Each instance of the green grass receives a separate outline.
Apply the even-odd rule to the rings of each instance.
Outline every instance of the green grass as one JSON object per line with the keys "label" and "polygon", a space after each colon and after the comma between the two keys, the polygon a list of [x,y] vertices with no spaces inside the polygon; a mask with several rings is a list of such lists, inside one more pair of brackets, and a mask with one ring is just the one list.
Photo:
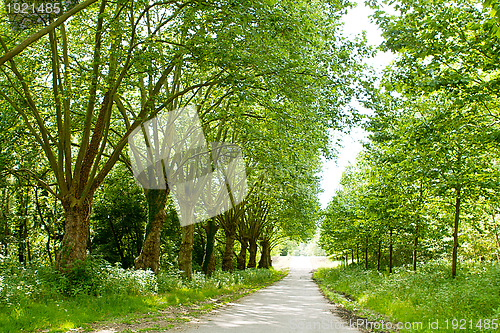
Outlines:
{"label": "green grass", "polygon": [[[0,332],[34,332],[42,330],[53,332],[65,332],[74,328],[90,329],[90,323],[104,320],[113,322],[132,323],[147,321],[148,316],[152,320],[161,315],[164,322],[181,322],[187,320],[181,316],[169,318],[165,312],[159,313],[171,306],[185,306],[199,304],[191,315],[205,311],[214,306],[214,302],[206,301],[215,298],[229,300],[258,289],[282,278],[287,273],[273,270],[253,269],[231,273],[218,271],[209,278],[200,273],[195,273],[191,281],[184,280],[175,272],[163,272],[156,276],[148,271],[133,271],[111,266],[99,260],[82,264],[75,274],[62,275],[45,266],[19,267],[12,264],[0,263]],[[151,328],[141,328],[142,332],[154,329],[154,324]]]}
{"label": "green grass", "polygon": [[[447,262],[435,261],[422,266],[416,274],[407,267],[397,268],[393,274],[382,273],[372,270],[365,270],[358,266],[352,266],[329,269],[319,269],[314,275],[322,290],[332,301],[342,304],[359,315],[380,322],[388,320],[395,324],[400,322],[400,328],[407,324],[422,322],[422,329],[416,323],[412,329],[401,329],[401,331],[438,332],[479,332],[494,331],[495,321],[500,331],[500,264],[461,263],[459,275],[454,279],[449,276],[450,268]],[[484,329],[484,323],[489,323],[490,329]],[[434,329],[437,320],[438,329]],[[433,323],[433,327],[429,328],[429,323]]]}

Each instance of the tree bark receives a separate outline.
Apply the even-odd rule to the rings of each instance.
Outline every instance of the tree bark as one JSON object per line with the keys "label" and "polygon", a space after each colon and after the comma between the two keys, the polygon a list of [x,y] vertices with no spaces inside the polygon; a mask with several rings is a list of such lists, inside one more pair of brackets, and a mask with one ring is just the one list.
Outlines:
{"label": "tree bark", "polygon": [[222,265],[222,270],[225,271],[232,271],[234,267],[233,266],[233,255],[234,243],[236,236],[236,230],[232,228],[226,228],[225,230],[224,228],[225,236],[225,241],[226,241],[223,258]]}
{"label": "tree bark", "polygon": [[496,224],[495,217],[495,212],[493,208],[493,206],[491,212],[492,218],[492,222],[494,226],[495,236],[497,248],[496,254],[497,258],[497,262],[500,262],[500,240],[497,223]]}
{"label": "tree bark", "polygon": [[392,273],[393,263],[393,230],[391,227],[390,232],[390,237],[389,254],[389,273]]}
{"label": "tree bark", "polygon": [[146,189],[145,192],[148,205],[148,221],[145,239],[140,254],[135,260],[135,269],[150,269],[155,273],[157,273],[159,269],[159,264],[161,240],[161,234],[163,225],[166,219],[165,207],[169,190],[159,189]]}
{"label": "tree bark", "polygon": [[56,268],[61,271],[66,271],[71,270],[75,261],[85,261],[87,254],[87,249],[90,235],[89,224],[89,220],[91,209],[91,200],[83,200],[85,201],[81,204],[72,205],[70,201],[64,201],[62,204],[65,216],[65,230],[60,251],[59,252],[56,259]]}
{"label": "tree bark", "polygon": [[258,246],[257,248],[257,242],[254,240],[250,239],[249,242],[249,262],[248,260],[247,268],[255,268],[256,266],[256,259]]}
{"label": "tree bark", "polygon": [[50,244],[52,238],[54,233],[53,232],[48,225],[45,220],[40,204],[38,194],[38,190],[35,190],[35,199],[38,216],[44,228],[47,233],[47,239],[46,248],[48,256],[51,265],[52,267],[53,262]]}
{"label": "tree bark", "polygon": [[0,223],[3,222],[0,226],[0,233],[1,233],[0,237],[2,248],[0,253],[3,253],[6,257],[8,254],[8,245],[7,238],[10,234],[10,230],[9,225],[7,221],[8,215],[10,214],[9,199],[7,195],[7,189],[3,190],[2,200],[0,208]]}
{"label": "tree bark", "polygon": [[454,278],[457,274],[457,261],[458,243],[458,239],[459,217],[460,213],[461,193],[461,189],[459,186],[456,190],[455,212],[454,221],[453,241],[452,260],[452,277]]}
{"label": "tree bark", "polygon": [[270,253],[271,251],[270,244],[268,240],[262,240],[261,243],[262,252],[261,253],[261,258],[259,262],[258,268],[269,268],[273,265],[272,264]]}
{"label": "tree bark", "polygon": [[365,269],[368,269],[368,237],[366,237],[365,250]]}
{"label": "tree bark", "polygon": [[194,236],[194,223],[180,228],[182,234],[181,238],[181,242],[178,260],[179,264],[179,269],[183,272],[182,275],[190,280],[192,276],[192,259]]}
{"label": "tree bark", "polygon": [[359,264],[359,242],[357,242],[356,245],[356,263]]}
{"label": "tree bark", "polygon": [[25,264],[26,262],[26,254],[25,256],[26,250],[26,221],[23,219],[19,225],[18,228],[18,259],[19,263]]}
{"label": "tree bark", "polygon": [[381,245],[382,241],[380,240],[379,239],[378,246],[377,263],[377,271],[381,270],[380,269],[381,255]]}
{"label": "tree bark", "polygon": [[417,268],[417,255],[418,239],[419,227],[418,220],[415,229],[415,231],[413,247],[414,248],[413,253],[413,272],[414,270],[416,273]]}
{"label": "tree bark", "polygon": [[22,218],[18,227],[18,258],[20,263],[26,264],[27,258],[31,257],[30,256],[29,251],[28,228],[28,217],[29,195],[29,189],[27,189],[25,198],[23,195],[24,191],[20,191],[20,209]]}
{"label": "tree bark", "polygon": [[205,250],[202,267],[203,272],[209,277],[215,270],[215,251],[214,253],[215,236],[219,227],[216,223],[214,218],[210,219],[205,227],[207,238]]}
{"label": "tree bark", "polygon": [[246,267],[247,250],[248,246],[248,239],[246,238],[245,237],[241,243],[241,249],[237,257],[237,269],[240,270],[244,270]]}

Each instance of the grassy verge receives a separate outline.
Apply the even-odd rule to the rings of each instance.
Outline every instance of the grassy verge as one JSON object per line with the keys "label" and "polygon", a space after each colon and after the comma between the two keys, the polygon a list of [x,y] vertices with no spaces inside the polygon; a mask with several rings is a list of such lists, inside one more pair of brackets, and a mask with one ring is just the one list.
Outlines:
{"label": "grassy verge", "polygon": [[[126,270],[100,263],[83,264],[73,275],[61,275],[46,267],[16,267],[12,265],[0,267],[0,332],[65,332],[70,330],[89,331],[97,327],[110,326],[119,331],[146,331],[150,332],[167,329],[179,322],[187,321],[189,317],[205,312],[218,305],[259,289],[284,277],[286,273],[281,271],[258,269],[253,269],[231,273],[217,271],[209,278],[196,273],[191,281],[182,280],[177,273],[162,272],[157,277],[148,271],[138,271]],[[108,322],[97,323],[104,320]]]}
{"label": "grassy verge", "polygon": [[357,266],[353,266],[319,270],[315,272],[314,277],[327,297],[356,316],[366,318],[369,322],[359,319],[360,328],[368,328],[373,331],[390,331],[397,328],[402,332],[500,332],[500,264],[462,263],[459,275],[453,280],[449,275],[450,269],[448,263],[441,261],[435,261],[426,264],[416,273],[406,267],[398,268],[393,274],[381,273],[371,270],[365,270]]}

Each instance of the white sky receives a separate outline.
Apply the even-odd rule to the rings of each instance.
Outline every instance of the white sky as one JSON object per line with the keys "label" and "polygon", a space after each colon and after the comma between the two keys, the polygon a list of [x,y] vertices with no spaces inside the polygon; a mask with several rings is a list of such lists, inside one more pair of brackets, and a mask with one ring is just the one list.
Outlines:
{"label": "white sky", "polygon": [[[329,161],[324,160],[322,171],[319,175],[322,177],[321,186],[323,191],[319,196],[321,207],[325,208],[339,187],[340,179],[345,168],[350,164],[354,164],[357,154],[363,149],[360,140],[365,139],[366,133],[359,127],[353,129],[350,134],[342,137],[342,148],[339,152],[338,159]],[[366,30],[368,43],[372,45],[379,45],[383,40],[376,25],[371,23],[368,17],[373,11],[363,5],[364,0],[357,0],[358,6],[350,10],[348,14],[344,17],[344,34],[354,36],[361,33]],[[367,60],[367,63],[375,67],[376,69],[381,70],[394,58],[392,54],[380,52],[375,58]],[[338,139],[339,133],[331,133],[334,139]],[[358,108],[359,106],[355,103]]]}

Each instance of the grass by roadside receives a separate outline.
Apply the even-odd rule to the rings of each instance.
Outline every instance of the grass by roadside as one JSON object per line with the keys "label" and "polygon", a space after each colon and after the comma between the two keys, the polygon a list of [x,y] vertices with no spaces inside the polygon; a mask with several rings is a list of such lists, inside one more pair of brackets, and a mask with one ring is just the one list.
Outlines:
{"label": "grass by roadside", "polygon": [[127,329],[136,325],[142,331],[164,330],[198,313],[207,311],[218,304],[227,302],[277,281],[287,274],[283,271],[252,269],[232,273],[217,271],[209,278],[200,273],[195,274],[191,281],[182,280],[177,273],[163,272],[156,276],[149,271],[140,271],[126,270],[98,261],[85,263],[72,275],[62,275],[45,266],[22,267],[4,264],[0,269],[0,332],[65,332],[70,330],[89,331],[101,326],[98,322],[105,320],[121,329]]}
{"label": "grass by roadside", "polygon": [[[450,269],[448,263],[443,261],[434,261],[423,265],[416,274],[407,267],[397,268],[393,274],[384,273],[353,266],[324,269],[320,268],[314,274],[315,279],[326,296],[353,314],[353,322],[357,321],[354,317],[365,318],[373,323],[368,328],[372,331],[391,331],[386,328],[398,328],[402,332],[491,332],[500,331],[500,264],[462,263],[459,275],[453,280],[449,275]],[[360,319],[360,328],[366,328],[367,322]]]}

